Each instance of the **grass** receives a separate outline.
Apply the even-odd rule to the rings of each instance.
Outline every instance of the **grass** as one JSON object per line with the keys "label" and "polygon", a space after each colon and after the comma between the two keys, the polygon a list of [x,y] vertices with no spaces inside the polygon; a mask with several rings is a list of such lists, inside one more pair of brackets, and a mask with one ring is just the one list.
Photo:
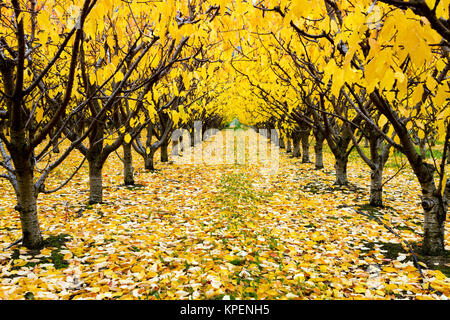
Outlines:
{"label": "grass", "polygon": [[[40,257],[39,256],[38,261],[32,262],[27,262],[24,267],[34,267],[40,264],[46,264],[51,263],[57,269],[66,269],[69,265],[69,261],[64,260],[64,256],[61,252],[65,247],[65,242],[70,241],[70,236],[67,234],[51,235],[44,240],[44,248],[49,248],[53,249],[50,254],[50,256]],[[20,250],[18,248],[13,251],[11,258],[13,260],[19,259],[20,254]],[[34,299],[33,293],[26,292],[24,298],[27,299]],[[16,265],[12,267],[12,270],[18,270],[22,267]],[[32,253],[32,259],[34,256],[39,254],[38,250],[37,252]]]}

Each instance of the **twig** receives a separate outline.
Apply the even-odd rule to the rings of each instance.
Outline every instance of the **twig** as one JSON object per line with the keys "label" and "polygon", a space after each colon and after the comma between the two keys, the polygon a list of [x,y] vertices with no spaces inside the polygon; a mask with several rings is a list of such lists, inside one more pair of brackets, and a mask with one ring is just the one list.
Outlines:
{"label": "twig", "polygon": [[7,247],[2,250],[5,251],[15,245],[21,242],[23,238],[20,238],[20,239],[14,242]]}

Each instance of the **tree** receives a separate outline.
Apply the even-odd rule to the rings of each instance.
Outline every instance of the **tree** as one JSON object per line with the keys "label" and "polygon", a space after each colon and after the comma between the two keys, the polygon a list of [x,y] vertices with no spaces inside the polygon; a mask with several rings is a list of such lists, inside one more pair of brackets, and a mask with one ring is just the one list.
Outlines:
{"label": "tree", "polygon": [[[20,214],[23,245],[31,249],[40,248],[43,244],[38,218],[36,201],[39,193],[46,192],[44,183],[49,174],[64,160],[80,141],[75,141],[58,157],[45,167],[40,176],[35,183],[36,165],[48,155],[50,146],[67,123],[62,119],[71,117],[83,106],[78,106],[73,109],[70,104],[77,67],[80,45],[82,39],[84,22],[96,1],[86,0],[81,8],[73,8],[73,12],[66,17],[53,13],[52,18],[59,27],[47,29],[50,43],[53,49],[46,45],[39,44],[37,38],[44,32],[46,25],[42,22],[57,3],[49,1],[38,10],[35,1],[31,1],[26,9],[18,0],[11,0],[11,4],[1,9],[9,19],[1,19],[1,28],[9,31],[7,36],[2,38],[0,54],[0,69],[2,76],[2,93],[3,108],[0,113],[0,142],[3,159],[1,163],[8,173],[1,175],[10,181],[16,193],[17,199],[16,209]],[[56,80],[59,86],[57,91],[48,87],[55,75],[51,71],[65,64],[67,65]],[[52,109],[51,105],[48,101],[49,96],[55,94],[62,99],[56,110]],[[41,57],[47,55],[53,57],[46,63]],[[67,8],[69,7],[67,3],[61,3]],[[50,143],[46,138],[51,135]],[[59,36],[59,31],[63,36]]]}

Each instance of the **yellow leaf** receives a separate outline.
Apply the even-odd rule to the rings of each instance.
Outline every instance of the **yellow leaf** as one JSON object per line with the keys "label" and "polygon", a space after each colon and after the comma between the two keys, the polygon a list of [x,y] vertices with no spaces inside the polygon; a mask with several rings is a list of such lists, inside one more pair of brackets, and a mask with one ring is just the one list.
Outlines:
{"label": "yellow leaf", "polygon": [[446,101],[450,96],[446,88],[446,85],[443,85],[439,86],[435,95],[434,99],[433,99],[436,106],[439,107],[445,107],[445,105],[444,105]]}
{"label": "yellow leaf", "polygon": [[425,134],[423,130],[419,130],[418,133],[419,140],[420,138],[421,140],[425,138]]}
{"label": "yellow leaf", "polygon": [[380,128],[384,128],[382,127],[387,123],[388,119],[383,115],[381,115],[378,121],[378,124]]}
{"label": "yellow leaf", "polygon": [[354,291],[357,293],[364,293],[366,292],[366,288],[365,288],[361,286],[358,286],[354,288]]}
{"label": "yellow leaf", "polygon": [[41,256],[42,255],[50,255],[52,251],[51,249],[47,248],[40,251]]}
{"label": "yellow leaf", "polygon": [[422,262],[418,262],[419,265],[425,268],[428,268],[426,264]]}
{"label": "yellow leaf", "polygon": [[16,259],[18,260],[15,260],[14,266],[18,267],[23,266],[28,263],[27,262],[27,261],[20,259]]}
{"label": "yellow leaf", "polygon": [[443,280],[447,278],[441,271],[437,270],[435,271],[434,272],[435,276],[437,280]]}
{"label": "yellow leaf", "polygon": [[411,105],[414,106],[422,100],[422,96],[423,96],[424,89],[422,85],[418,85],[420,86],[417,86],[413,93],[411,97]]}
{"label": "yellow leaf", "polygon": [[132,139],[131,135],[127,133],[124,138],[125,143],[129,144],[130,143]]}
{"label": "yellow leaf", "polygon": [[37,108],[36,112],[36,116],[35,117],[37,123],[38,121],[38,123],[42,121],[44,114],[44,110],[41,108]]}
{"label": "yellow leaf", "polygon": [[70,252],[69,252],[65,254],[63,258],[64,260],[68,260],[68,259],[72,258],[73,254]]}

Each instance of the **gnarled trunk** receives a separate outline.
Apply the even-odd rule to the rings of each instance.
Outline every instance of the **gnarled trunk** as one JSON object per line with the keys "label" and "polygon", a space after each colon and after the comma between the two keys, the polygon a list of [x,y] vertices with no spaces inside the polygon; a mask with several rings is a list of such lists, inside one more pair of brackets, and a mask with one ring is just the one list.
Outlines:
{"label": "gnarled trunk", "polygon": [[124,172],[124,184],[127,185],[134,185],[134,170],[132,164],[132,157],[131,144],[125,143],[123,143],[122,148],[123,146],[123,150],[124,158],[123,156]]}
{"label": "gnarled trunk", "polygon": [[300,136],[298,133],[294,132],[292,135],[292,141],[293,147],[292,156],[295,157],[299,157],[301,156],[300,147]]}
{"label": "gnarled trunk", "polygon": [[446,214],[448,209],[448,202],[447,200],[450,193],[450,178],[446,182],[445,191],[442,198],[439,190],[435,186],[433,178],[433,170],[428,170],[427,174],[429,177],[425,179],[422,179],[422,201],[421,203],[424,210],[424,236],[422,246],[422,252],[424,255],[437,256],[442,256],[445,252],[445,245],[444,238]]}
{"label": "gnarled trunk", "polygon": [[426,157],[426,140],[424,139],[419,139],[419,144],[420,154],[423,159],[427,158]]}
{"label": "gnarled trunk", "polygon": [[291,153],[292,151],[292,147],[291,140],[289,136],[290,135],[287,135],[286,140],[287,140],[286,147],[286,151],[287,153]]}
{"label": "gnarled trunk", "polygon": [[286,147],[284,139],[284,136],[280,130],[279,139],[279,148],[283,149],[287,148]]}
{"label": "gnarled trunk", "polygon": [[[29,249],[40,249],[43,245],[43,241],[39,225],[37,212],[36,197],[33,180],[33,175],[31,165],[23,163],[23,166],[17,164],[17,160],[15,163],[16,167],[17,187],[17,204],[16,209],[20,214],[22,233],[22,244]],[[26,162],[30,159],[23,159],[22,161]]]}
{"label": "gnarled trunk", "polygon": [[17,203],[15,208],[19,213],[21,222],[22,236],[22,245],[30,249],[38,249],[42,247],[44,243],[42,237],[39,224],[37,210],[37,194],[33,180],[34,170],[33,163],[34,160],[31,152],[27,151],[25,135],[23,130],[11,130],[11,159],[14,165],[15,175],[16,180],[15,187]]}
{"label": "gnarled trunk", "polygon": [[422,206],[424,210],[424,237],[422,247],[423,254],[435,256],[443,255],[445,251],[444,240],[444,225],[446,213],[446,208],[441,204],[438,196],[434,195],[430,195],[422,197]]}
{"label": "gnarled trunk", "polygon": [[151,153],[146,154],[145,157],[144,161],[145,169],[148,170],[152,171],[155,170],[154,163],[154,158],[155,150],[151,149],[150,152]]}
{"label": "gnarled trunk", "polygon": [[382,195],[383,179],[383,170],[386,163],[389,157],[389,152],[391,148],[389,145],[382,147],[383,141],[382,136],[370,130],[369,135],[369,144],[371,159],[370,168],[371,166],[371,173],[370,196],[370,205],[373,206],[382,207],[383,205]]}
{"label": "gnarled trunk", "polygon": [[340,156],[342,157],[336,157],[335,164],[336,175],[336,179],[335,184],[338,185],[346,185],[348,184],[347,175],[347,171],[348,157],[345,157],[345,155]]}
{"label": "gnarled trunk", "polygon": [[371,171],[370,197],[370,205],[372,206],[381,207],[383,206],[382,195],[382,188],[383,170],[378,164],[377,167]]}
{"label": "gnarled trunk", "polygon": [[98,157],[95,157],[90,160],[88,158],[89,164],[89,189],[90,187],[89,203],[92,204],[101,203],[103,200],[103,196],[102,173],[102,164],[99,158],[100,156],[99,154]]}
{"label": "gnarled trunk", "polygon": [[161,158],[160,156],[161,162],[168,162],[169,158],[168,157],[168,140],[161,145]]}
{"label": "gnarled trunk", "polygon": [[318,130],[314,130],[315,142],[314,148],[315,154],[315,169],[319,170],[324,168],[323,159],[323,145],[324,137],[322,133]]}
{"label": "gnarled trunk", "polygon": [[309,129],[307,130],[303,130],[301,133],[301,137],[302,155],[302,163],[308,163],[310,162],[309,143],[309,137],[310,131]]}

